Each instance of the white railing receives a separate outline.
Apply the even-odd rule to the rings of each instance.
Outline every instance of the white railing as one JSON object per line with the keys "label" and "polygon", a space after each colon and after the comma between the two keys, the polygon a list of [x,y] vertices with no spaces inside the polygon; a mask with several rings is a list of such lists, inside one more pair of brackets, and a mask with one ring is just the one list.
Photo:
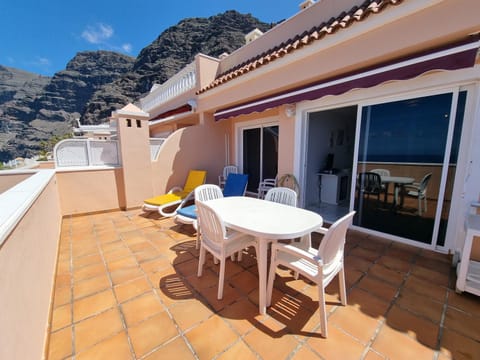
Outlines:
{"label": "white railing", "polygon": [[94,166],[116,166],[120,165],[120,158],[118,141],[114,140],[71,139],[66,139],[58,142],[54,149],[54,157],[56,167]]}
{"label": "white railing", "polygon": [[140,100],[143,111],[147,112],[171,99],[180,95],[195,87],[196,85],[196,77],[195,62],[192,62],[172,77],[162,84],[152,88],[151,93]]}
{"label": "white railing", "polygon": [[151,161],[153,161],[157,160],[157,159],[160,149],[166,138],[150,138],[150,149]]}

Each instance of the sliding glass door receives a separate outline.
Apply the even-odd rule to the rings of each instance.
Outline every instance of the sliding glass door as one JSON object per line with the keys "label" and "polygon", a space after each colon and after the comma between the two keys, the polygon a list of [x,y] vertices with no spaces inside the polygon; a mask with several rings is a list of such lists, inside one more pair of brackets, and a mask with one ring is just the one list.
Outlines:
{"label": "sliding glass door", "polygon": [[278,170],[278,141],[279,127],[275,125],[273,126],[261,126],[250,128],[246,128],[242,130],[243,164],[243,172],[249,176],[247,191],[253,192],[257,192],[259,182],[266,178],[275,178]]}
{"label": "sliding glass door", "polygon": [[366,106],[362,107],[358,150],[354,208],[357,212],[354,223],[361,227],[428,244],[445,245],[445,231],[447,224],[463,120],[466,92],[449,92]]}

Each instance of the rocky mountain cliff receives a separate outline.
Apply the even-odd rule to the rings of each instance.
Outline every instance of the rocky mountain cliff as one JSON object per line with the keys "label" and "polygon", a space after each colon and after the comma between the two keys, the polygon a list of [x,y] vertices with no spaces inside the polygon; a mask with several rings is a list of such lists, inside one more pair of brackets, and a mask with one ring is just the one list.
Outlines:
{"label": "rocky mountain cliff", "polygon": [[193,61],[195,55],[201,53],[216,57],[225,52],[230,53],[244,44],[244,35],[256,27],[265,32],[274,25],[260,21],[249,14],[245,15],[234,11],[227,12],[207,18],[192,18],[184,20],[166,30],[153,42],[142,50],[136,58],[108,51],[91,51],[78,53],[67,65],[65,70],[58,72],[51,78],[29,73],[19,70],[0,66],[0,161],[6,161],[19,156],[30,157],[38,153],[41,141],[47,140],[54,136],[62,136],[70,132],[76,120],[80,117],[82,124],[96,124],[105,122],[113,110],[119,109],[130,102],[134,102],[146,94],[154,83],[162,83]]}

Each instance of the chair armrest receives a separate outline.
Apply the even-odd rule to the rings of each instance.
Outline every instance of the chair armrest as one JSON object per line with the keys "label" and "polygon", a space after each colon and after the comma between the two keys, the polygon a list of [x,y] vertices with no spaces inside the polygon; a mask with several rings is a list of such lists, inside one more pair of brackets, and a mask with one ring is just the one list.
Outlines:
{"label": "chair armrest", "polygon": [[277,243],[273,243],[272,246],[272,253],[279,251],[293,255],[304,259],[310,262],[315,265],[319,266],[323,266],[323,260],[317,256],[301,248],[289,244]]}

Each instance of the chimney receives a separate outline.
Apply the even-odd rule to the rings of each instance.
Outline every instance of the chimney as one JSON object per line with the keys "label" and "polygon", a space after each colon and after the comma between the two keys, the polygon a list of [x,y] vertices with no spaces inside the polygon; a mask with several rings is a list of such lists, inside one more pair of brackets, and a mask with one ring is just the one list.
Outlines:
{"label": "chimney", "polygon": [[309,7],[315,3],[315,0],[306,0],[301,3],[300,2],[299,8],[300,6],[300,11],[301,11]]}
{"label": "chimney", "polygon": [[247,44],[253,41],[258,38],[264,33],[257,28],[253,29],[251,32],[246,35],[245,36],[245,40],[246,44]]}

